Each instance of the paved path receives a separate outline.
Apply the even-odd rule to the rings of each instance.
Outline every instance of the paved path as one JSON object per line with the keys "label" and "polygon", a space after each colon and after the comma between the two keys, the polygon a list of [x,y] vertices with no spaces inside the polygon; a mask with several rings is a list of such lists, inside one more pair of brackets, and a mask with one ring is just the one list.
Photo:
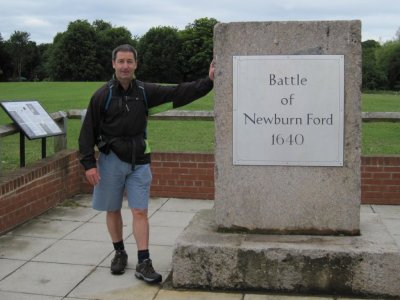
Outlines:
{"label": "paved path", "polygon": [[[150,250],[155,268],[162,273],[164,280],[163,284],[154,286],[146,284],[134,277],[134,269],[136,262],[136,246],[130,230],[130,211],[126,209],[122,212],[126,221],[124,238],[129,257],[128,268],[124,275],[114,276],[110,274],[109,267],[113,251],[106,229],[104,213],[100,213],[90,208],[90,195],[80,195],[66,201],[61,205],[0,237],[0,300],[26,300],[96,299],[125,300],[135,299],[168,300],[190,299],[197,300],[219,299],[246,300],[265,300],[346,299],[332,296],[317,297],[269,294],[233,293],[198,291],[178,291],[171,288],[168,278],[171,268],[171,259],[175,240],[198,210],[212,208],[214,201],[163,198],[151,199],[149,212],[151,225]],[[362,205],[362,211],[378,214],[400,248],[400,206]]]}

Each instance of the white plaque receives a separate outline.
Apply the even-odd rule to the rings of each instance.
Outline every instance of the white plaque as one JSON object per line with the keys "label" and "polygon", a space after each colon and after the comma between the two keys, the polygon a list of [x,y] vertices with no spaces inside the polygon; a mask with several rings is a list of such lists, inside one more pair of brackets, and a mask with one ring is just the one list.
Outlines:
{"label": "white plaque", "polygon": [[344,55],[267,55],[265,56],[233,56],[233,164],[238,165],[282,165],[317,166],[343,166],[344,82]]}
{"label": "white plaque", "polygon": [[22,130],[29,139],[33,139],[46,137],[64,134],[62,130],[58,126],[48,113],[44,109],[38,101],[27,100],[27,101],[8,101],[0,103],[7,113],[13,120]]}

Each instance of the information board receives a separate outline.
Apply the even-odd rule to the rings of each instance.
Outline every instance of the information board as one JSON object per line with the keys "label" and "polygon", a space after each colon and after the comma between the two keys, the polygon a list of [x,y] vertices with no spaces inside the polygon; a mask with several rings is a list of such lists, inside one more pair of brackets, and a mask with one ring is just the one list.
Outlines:
{"label": "information board", "polygon": [[240,165],[292,165],[315,166],[343,166],[344,98],[344,55],[267,55],[265,56],[233,56],[233,164]]}
{"label": "information board", "polygon": [[0,103],[3,108],[12,119],[21,129],[24,133],[29,139],[34,139],[58,135],[64,134],[63,132],[56,123],[51,117],[44,109],[38,101],[5,101]]}

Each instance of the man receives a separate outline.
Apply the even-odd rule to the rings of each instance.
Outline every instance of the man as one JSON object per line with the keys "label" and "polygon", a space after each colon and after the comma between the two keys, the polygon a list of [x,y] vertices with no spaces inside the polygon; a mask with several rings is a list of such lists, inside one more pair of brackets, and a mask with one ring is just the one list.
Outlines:
{"label": "man", "polygon": [[[111,264],[111,274],[123,274],[127,265],[128,256],[125,250],[123,238],[123,221],[121,215],[122,200],[125,190],[133,218],[132,228],[138,251],[138,261],[136,268],[135,276],[149,283],[157,283],[162,281],[162,276],[154,270],[149,251],[149,225],[147,213],[152,175],[150,169],[150,153],[148,145],[146,132],[148,109],[167,102],[173,102],[174,107],[183,106],[207,94],[213,88],[214,66],[211,62],[208,77],[192,82],[171,86],[166,86],[150,83],[144,83],[135,79],[135,71],[137,67],[137,52],[131,45],[120,45],[112,51],[112,65],[115,71],[113,79],[95,92],[90,101],[80,134],[79,139],[80,160],[85,169],[85,174],[89,183],[94,186],[93,199],[93,208],[100,211],[106,211],[106,223],[115,251]],[[96,161],[94,148],[95,144],[101,153]]]}

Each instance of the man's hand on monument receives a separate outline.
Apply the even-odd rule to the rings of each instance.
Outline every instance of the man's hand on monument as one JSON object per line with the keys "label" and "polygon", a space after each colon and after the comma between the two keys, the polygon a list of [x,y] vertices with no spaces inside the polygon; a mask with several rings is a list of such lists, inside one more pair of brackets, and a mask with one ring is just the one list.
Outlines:
{"label": "man's hand on monument", "polygon": [[215,62],[213,59],[212,62],[210,64],[209,73],[209,77],[212,81],[214,80],[214,76]]}

